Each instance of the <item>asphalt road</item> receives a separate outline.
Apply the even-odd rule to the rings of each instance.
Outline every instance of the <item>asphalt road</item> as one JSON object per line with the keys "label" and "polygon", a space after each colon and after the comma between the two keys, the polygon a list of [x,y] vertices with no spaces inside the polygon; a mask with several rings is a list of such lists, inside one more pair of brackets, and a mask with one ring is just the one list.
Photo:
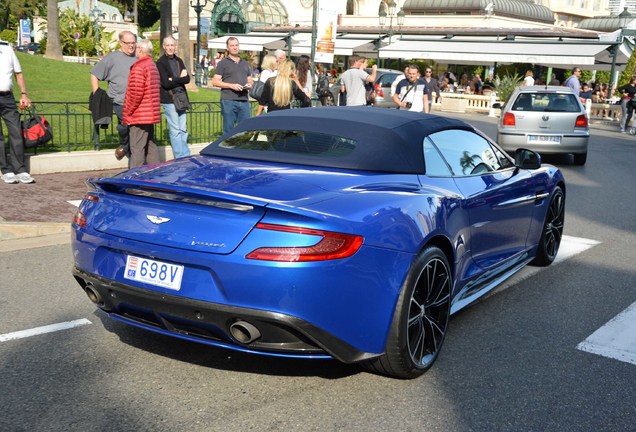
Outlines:
{"label": "asphalt road", "polygon": [[[397,431],[636,431],[636,365],[580,351],[575,346],[636,301],[636,203],[634,191],[634,167],[636,163],[636,138],[595,128],[587,165],[581,168],[553,159],[564,171],[567,182],[566,235],[600,241],[598,245],[563,262],[534,273],[452,317],[444,348],[435,366],[421,378],[407,382],[369,374],[358,367],[330,361],[297,361],[247,355],[176,340],[125,326],[109,319],[90,303],[70,274],[72,259],[68,244],[0,253],[0,335],[51,324],[87,318],[92,324],[46,334],[0,342],[0,431]],[[464,117],[492,136],[495,126],[491,119]]]}

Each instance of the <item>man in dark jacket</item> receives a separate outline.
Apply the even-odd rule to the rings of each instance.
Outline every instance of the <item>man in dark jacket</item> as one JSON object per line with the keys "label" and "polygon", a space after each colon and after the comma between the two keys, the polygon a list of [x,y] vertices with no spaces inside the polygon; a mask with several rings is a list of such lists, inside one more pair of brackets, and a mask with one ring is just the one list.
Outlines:
{"label": "man in dark jacket", "polygon": [[182,60],[175,54],[177,46],[176,38],[167,35],[163,40],[164,55],[159,58],[156,62],[161,81],[160,96],[160,100],[164,110],[169,129],[170,142],[175,159],[191,155],[187,142],[188,136],[186,121],[186,110],[180,110],[176,109],[173,98],[173,95],[180,92],[187,93],[184,85],[190,82],[190,76]]}
{"label": "man in dark jacket", "polygon": [[632,76],[629,84],[619,87],[618,90],[622,95],[622,103],[625,104],[626,111],[627,113],[625,121],[621,127],[621,132],[625,133],[627,128],[629,127],[629,124],[634,112],[634,103],[636,103],[636,76]]}

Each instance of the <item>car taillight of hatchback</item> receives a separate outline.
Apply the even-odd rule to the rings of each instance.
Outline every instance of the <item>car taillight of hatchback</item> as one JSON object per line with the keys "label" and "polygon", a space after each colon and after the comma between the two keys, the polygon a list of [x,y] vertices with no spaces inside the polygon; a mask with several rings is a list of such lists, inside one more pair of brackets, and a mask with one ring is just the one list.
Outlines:
{"label": "car taillight of hatchback", "polygon": [[575,124],[575,128],[579,128],[588,129],[588,120],[587,115],[583,114],[580,114],[576,119]]}
{"label": "car taillight of hatchback", "polygon": [[502,123],[505,126],[516,126],[515,114],[508,112],[504,115]]}
{"label": "car taillight of hatchback", "polygon": [[375,94],[380,97],[383,97],[383,92],[382,87],[380,83],[376,83],[374,87]]}

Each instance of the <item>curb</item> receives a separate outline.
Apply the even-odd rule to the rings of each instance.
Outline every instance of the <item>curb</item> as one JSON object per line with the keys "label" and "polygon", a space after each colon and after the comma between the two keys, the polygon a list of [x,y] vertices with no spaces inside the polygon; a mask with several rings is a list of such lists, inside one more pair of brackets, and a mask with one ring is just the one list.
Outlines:
{"label": "curb", "polygon": [[71,223],[57,223],[43,222],[39,223],[25,222],[0,222],[0,242],[18,240],[22,239],[70,233]]}

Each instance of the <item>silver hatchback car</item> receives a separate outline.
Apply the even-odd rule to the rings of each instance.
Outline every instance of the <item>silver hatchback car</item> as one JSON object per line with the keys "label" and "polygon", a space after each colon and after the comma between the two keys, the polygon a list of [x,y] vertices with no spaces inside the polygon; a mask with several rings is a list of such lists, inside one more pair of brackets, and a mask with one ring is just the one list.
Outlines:
{"label": "silver hatchback car", "polygon": [[573,154],[575,165],[584,165],[587,159],[589,135],[589,129],[588,118],[584,107],[575,93],[569,87],[549,86],[529,86],[516,88],[503,106],[499,104],[493,105],[502,109],[497,131],[497,141],[502,148],[513,155],[518,148],[526,148],[536,151],[541,154]]}

